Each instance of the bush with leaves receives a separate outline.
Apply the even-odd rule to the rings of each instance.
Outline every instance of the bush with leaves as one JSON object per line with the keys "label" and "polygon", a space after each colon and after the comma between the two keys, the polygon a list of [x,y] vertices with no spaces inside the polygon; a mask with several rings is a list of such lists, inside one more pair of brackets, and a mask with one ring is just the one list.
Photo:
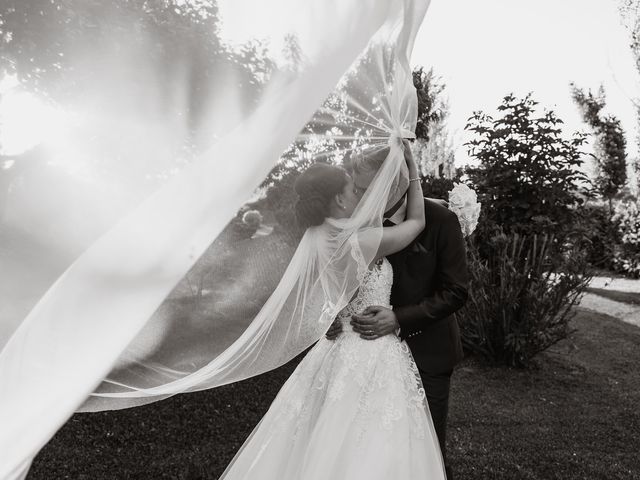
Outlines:
{"label": "bush with leaves", "polygon": [[469,152],[479,163],[466,171],[482,205],[482,214],[477,231],[468,241],[470,284],[469,300],[458,316],[466,349],[482,355],[493,363],[521,367],[528,366],[534,356],[568,334],[571,310],[589,281],[586,243],[582,230],[582,206],[584,202],[586,179],[578,169],[582,163],[580,148],[586,137],[576,133],[570,140],[562,136],[561,121],[553,112],[548,111],[541,115],[536,112],[537,103],[528,96],[521,100],[509,94],[498,109],[500,115],[495,118],[477,111],[466,127],[477,135],[469,144]]}
{"label": "bush with leaves", "polygon": [[421,185],[424,196],[448,201],[448,194],[453,188],[455,183],[461,183],[462,181],[463,169],[457,169],[454,176],[451,178],[441,177],[443,176],[437,177],[432,175],[422,176],[421,179]]}
{"label": "bush with leaves", "polygon": [[582,216],[585,220],[583,224],[583,230],[585,237],[588,241],[588,260],[591,266],[610,271],[617,270],[614,259],[617,247],[621,241],[621,237],[616,222],[612,220],[609,205],[601,202],[590,202],[583,207]]}
{"label": "bush with leaves", "polygon": [[565,139],[562,134],[562,121],[550,110],[539,116],[536,111],[537,103],[528,94],[523,100],[508,94],[498,108],[500,116],[496,118],[478,111],[470,118],[466,128],[475,134],[475,138],[467,143],[470,156],[478,160],[479,164],[468,168],[466,172],[483,206],[483,222],[486,227],[499,226],[507,233],[546,233],[560,236],[572,230],[579,221],[580,208],[588,191],[581,185],[588,184],[587,177],[578,169],[582,164],[582,153],[579,149],[585,141],[585,135],[576,133],[571,139]]}
{"label": "bush with leaves", "polygon": [[614,258],[614,265],[618,271],[640,279],[640,205],[638,201],[630,201],[628,202],[620,202],[615,208],[615,214],[612,221],[617,225],[620,241],[615,245]]}
{"label": "bush with leaves", "polygon": [[494,236],[488,240],[492,255],[485,257],[473,242],[468,243],[468,252],[470,279],[469,297],[466,304],[457,314],[462,333],[462,339],[465,350],[480,355],[491,363],[523,368],[528,366],[536,354],[546,349],[569,334],[569,322],[573,315],[572,310],[590,279],[585,251],[578,242],[564,248],[563,255],[558,255],[553,250],[559,247],[553,236],[541,235],[522,236],[517,234],[505,235],[496,229]]}

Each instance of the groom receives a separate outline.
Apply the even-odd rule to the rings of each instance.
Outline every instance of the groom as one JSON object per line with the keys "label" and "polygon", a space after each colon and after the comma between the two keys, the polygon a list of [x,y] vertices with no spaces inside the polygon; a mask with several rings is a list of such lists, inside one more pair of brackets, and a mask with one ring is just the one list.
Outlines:
{"label": "groom", "polygon": [[[454,367],[463,357],[459,328],[453,313],[462,307],[466,300],[468,279],[465,246],[457,216],[439,202],[425,198],[425,211],[426,227],[407,248],[387,258],[393,266],[393,283],[391,295],[392,309],[381,306],[370,306],[359,315],[354,315],[351,322],[353,329],[365,339],[372,340],[388,334],[398,334],[408,345],[419,370],[436,432],[445,462],[447,478],[452,479],[446,460],[445,438],[451,375]],[[361,196],[373,179],[389,151],[388,148],[376,153],[360,155],[351,161],[353,181]],[[406,209],[406,193],[409,183],[408,172],[404,168],[393,186],[385,218],[385,226],[404,221]],[[340,334],[341,322],[335,322],[326,334],[330,340]],[[405,153],[410,155],[409,144],[405,139]]]}

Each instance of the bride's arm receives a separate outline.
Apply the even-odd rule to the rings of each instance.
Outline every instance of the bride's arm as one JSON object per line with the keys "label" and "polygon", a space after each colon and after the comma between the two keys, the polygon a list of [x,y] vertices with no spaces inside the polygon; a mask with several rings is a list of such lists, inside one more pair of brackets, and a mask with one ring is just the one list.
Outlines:
{"label": "bride's arm", "polygon": [[398,252],[410,244],[423,230],[425,226],[424,201],[423,195],[419,179],[418,170],[411,152],[408,141],[403,140],[404,152],[405,160],[408,167],[410,180],[409,184],[407,204],[407,212],[405,221],[395,226],[389,227],[384,227],[381,242],[376,257],[379,258]]}

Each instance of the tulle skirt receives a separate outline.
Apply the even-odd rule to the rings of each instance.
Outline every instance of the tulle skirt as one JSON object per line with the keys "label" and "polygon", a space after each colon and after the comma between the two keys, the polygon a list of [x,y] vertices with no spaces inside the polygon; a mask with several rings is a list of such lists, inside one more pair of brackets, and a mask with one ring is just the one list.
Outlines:
{"label": "tulle skirt", "polygon": [[440,450],[417,369],[406,344],[392,335],[373,340],[363,340],[347,327],[337,340],[322,339],[311,349],[278,394],[268,411],[237,454],[221,478],[228,480],[250,479],[261,480],[345,480],[445,479],[445,474]]}

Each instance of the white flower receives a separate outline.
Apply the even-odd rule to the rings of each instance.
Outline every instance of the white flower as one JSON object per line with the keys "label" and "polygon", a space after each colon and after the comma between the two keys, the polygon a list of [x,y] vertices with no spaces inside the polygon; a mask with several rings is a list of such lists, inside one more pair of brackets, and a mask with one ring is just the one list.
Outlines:
{"label": "white flower", "polygon": [[457,215],[461,226],[462,231],[465,236],[471,235],[476,228],[480,214],[481,206],[477,201],[477,196],[475,191],[470,188],[465,184],[459,183],[454,183],[454,187],[449,193],[449,209]]}

